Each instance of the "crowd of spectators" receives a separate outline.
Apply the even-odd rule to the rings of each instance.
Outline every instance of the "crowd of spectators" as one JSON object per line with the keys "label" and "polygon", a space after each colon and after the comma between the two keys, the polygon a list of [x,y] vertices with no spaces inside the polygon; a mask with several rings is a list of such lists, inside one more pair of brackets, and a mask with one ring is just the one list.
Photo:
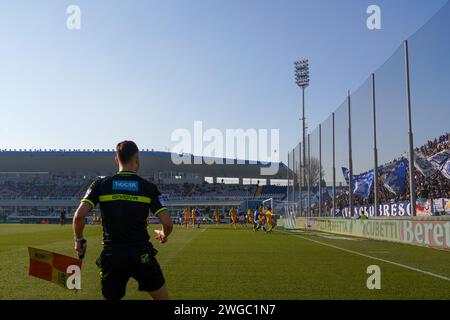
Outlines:
{"label": "crowd of spectators", "polygon": [[[85,193],[96,176],[81,174],[0,174],[0,199],[64,199],[75,198],[80,199]],[[262,197],[267,198],[271,197],[280,199],[285,197],[287,187],[230,184],[220,183],[209,183],[205,182],[202,184],[186,183],[176,184],[164,184],[156,182],[162,195],[165,199],[176,198],[247,198]],[[154,182],[152,178],[143,177]]]}
{"label": "crowd of spectators", "polygon": [[[445,177],[439,170],[429,177],[425,176],[417,170],[415,170],[415,175],[416,193],[418,198],[431,199],[450,198],[450,180]],[[378,200],[380,204],[394,202],[409,201],[410,197],[409,186],[409,175],[406,176],[406,193],[399,195],[395,195],[384,186],[382,174],[377,178],[378,194]],[[450,150],[450,132],[434,140],[429,141],[424,145],[414,150],[425,156],[429,157],[446,150]],[[348,188],[342,188],[336,194],[336,207],[340,210],[349,206],[349,192]],[[354,196],[353,201],[355,206],[369,205],[374,203],[374,189],[373,187],[369,198],[365,198]],[[327,198],[323,203],[325,212],[330,212],[332,209],[332,198]],[[409,163],[406,170],[409,171]],[[395,162],[402,158],[394,160]]]}
{"label": "crowd of spectators", "polygon": [[60,199],[77,197],[82,191],[86,189],[90,181],[87,177],[79,175],[60,175],[32,173],[25,173],[21,174],[16,173],[12,174],[0,174],[0,199]]}

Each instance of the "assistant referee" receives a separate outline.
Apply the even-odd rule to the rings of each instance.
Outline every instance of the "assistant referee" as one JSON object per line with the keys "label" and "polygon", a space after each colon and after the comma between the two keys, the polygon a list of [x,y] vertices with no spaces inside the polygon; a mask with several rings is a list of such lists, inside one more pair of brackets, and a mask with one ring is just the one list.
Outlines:
{"label": "assistant referee", "polygon": [[150,211],[159,218],[162,225],[162,230],[156,230],[156,239],[164,244],[173,228],[173,223],[169,213],[159,200],[160,192],[156,186],[136,174],[139,168],[139,151],[137,145],[131,141],[124,141],[117,144],[115,161],[119,168],[119,172],[111,177],[98,178],[90,186],[80,204],[73,218],[73,228],[75,240],[75,249],[80,257],[83,257],[86,251],[86,241],[83,236],[83,231],[87,214],[98,204],[100,204],[103,232],[103,242],[104,248],[97,262],[100,272],[102,293],[105,299],[112,300],[119,300],[125,295],[127,283],[130,277],[135,279],[139,284],[139,290],[149,292],[152,298],[160,300],[169,298],[162,271],[155,257],[157,252],[149,241],[149,235],[147,231],[147,219]]}

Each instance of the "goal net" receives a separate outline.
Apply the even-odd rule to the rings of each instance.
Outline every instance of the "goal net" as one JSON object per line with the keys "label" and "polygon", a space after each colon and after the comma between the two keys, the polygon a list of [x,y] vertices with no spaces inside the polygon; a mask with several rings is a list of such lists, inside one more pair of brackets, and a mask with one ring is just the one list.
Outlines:
{"label": "goal net", "polygon": [[281,219],[281,224],[287,229],[292,229],[296,228],[296,221],[295,219],[298,208],[297,209],[297,204],[293,203],[289,203],[286,201],[278,200],[271,198],[262,201],[263,210],[265,210],[269,207],[271,208],[273,213],[278,215]]}

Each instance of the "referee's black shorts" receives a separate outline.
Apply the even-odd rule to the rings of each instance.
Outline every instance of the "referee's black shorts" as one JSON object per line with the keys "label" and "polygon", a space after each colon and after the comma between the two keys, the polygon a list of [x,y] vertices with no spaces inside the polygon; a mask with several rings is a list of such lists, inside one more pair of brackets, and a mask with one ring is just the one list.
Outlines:
{"label": "referee's black shorts", "polygon": [[105,246],[97,262],[100,272],[102,292],[105,299],[112,300],[116,300],[120,299],[125,295],[127,283],[130,277],[135,279],[138,282],[140,291],[155,291],[161,288],[165,282],[161,269],[155,257],[157,251],[153,247],[151,243],[142,243],[144,244],[119,245]]}

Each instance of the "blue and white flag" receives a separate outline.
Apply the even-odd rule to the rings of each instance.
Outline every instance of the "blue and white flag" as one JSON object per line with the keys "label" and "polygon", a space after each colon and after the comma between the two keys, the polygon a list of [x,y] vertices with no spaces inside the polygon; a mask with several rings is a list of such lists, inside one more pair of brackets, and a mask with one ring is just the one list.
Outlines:
{"label": "blue and white flag", "polygon": [[427,158],[417,151],[414,151],[414,165],[417,170],[423,175],[426,177],[429,177],[433,175],[436,171],[435,167],[432,164]]}
{"label": "blue and white flag", "polygon": [[445,150],[444,151],[437,153],[427,159],[436,170],[440,170],[450,156],[450,150]]}
{"label": "blue and white flag", "polygon": [[401,195],[405,194],[406,190],[406,175],[407,171],[406,169],[407,165],[407,161],[408,160],[405,159],[383,166],[382,171],[382,175],[384,179],[384,185],[388,190],[396,195]]}
{"label": "blue and white flag", "polygon": [[[373,183],[374,175],[374,171],[372,170],[365,173],[357,175],[353,175],[352,180],[352,193],[357,196],[364,198],[368,198],[370,195]],[[349,170],[346,168],[342,168],[343,174],[346,181],[349,186]]]}
{"label": "blue and white flag", "polygon": [[353,179],[354,188],[353,189],[353,193],[358,196],[365,198],[367,198],[370,196],[371,190],[373,184],[374,176],[374,172],[372,169],[371,171],[358,175],[354,176]]}
{"label": "blue and white flag", "polygon": [[442,175],[448,179],[450,179],[450,157],[445,164],[443,166],[441,170]]}
{"label": "blue and white flag", "polygon": [[450,150],[445,150],[443,151],[438,153],[428,158],[428,160],[435,169],[439,171],[448,179],[450,179],[450,171],[449,166],[450,154]]}
{"label": "blue and white flag", "polygon": [[349,179],[349,169],[348,169],[344,167],[342,167],[342,170],[344,178],[348,186],[350,184]]}

